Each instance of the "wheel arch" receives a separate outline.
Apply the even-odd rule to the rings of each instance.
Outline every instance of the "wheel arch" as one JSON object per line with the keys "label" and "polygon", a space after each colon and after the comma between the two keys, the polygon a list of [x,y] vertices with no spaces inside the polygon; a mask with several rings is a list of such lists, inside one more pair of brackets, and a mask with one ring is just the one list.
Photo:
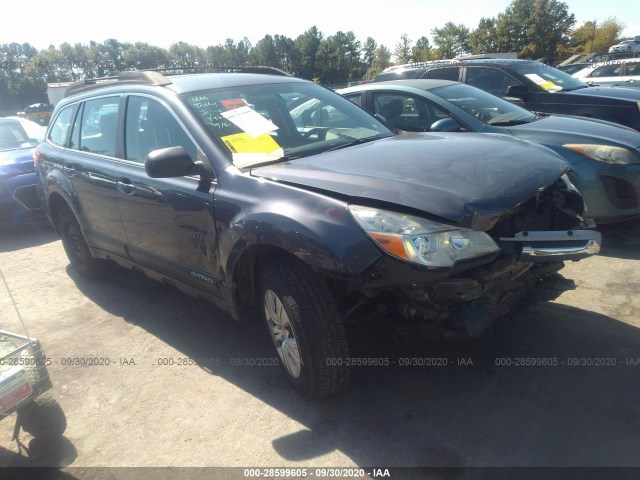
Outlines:
{"label": "wheel arch", "polygon": [[307,266],[307,264],[301,260],[294,254],[282,247],[272,244],[255,244],[247,245],[239,254],[232,270],[232,278],[234,297],[233,299],[239,319],[245,319],[248,314],[254,312],[259,303],[259,275],[264,266],[271,262],[279,260],[290,261]]}

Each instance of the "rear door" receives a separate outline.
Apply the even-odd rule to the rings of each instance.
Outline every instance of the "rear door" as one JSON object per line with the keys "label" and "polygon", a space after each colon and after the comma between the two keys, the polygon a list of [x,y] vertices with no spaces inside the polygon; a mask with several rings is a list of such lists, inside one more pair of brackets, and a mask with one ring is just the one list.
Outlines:
{"label": "rear door", "polygon": [[126,255],[124,249],[126,239],[116,199],[116,185],[114,174],[117,158],[117,137],[121,96],[111,95],[88,100],[80,104],[74,119],[67,149],[60,157],[62,170],[72,185],[76,209],[87,240],[92,247],[115,253],[122,256]]}
{"label": "rear door", "polygon": [[198,147],[168,106],[153,97],[142,95],[128,95],[126,103],[124,157],[116,169],[117,191],[118,202],[127,237],[129,254],[134,261],[153,270],[214,294],[218,294],[219,284],[215,224],[213,214],[213,195],[216,185],[214,181],[201,179],[195,176],[155,179],[145,173],[144,162],[148,153],[154,150],[177,146],[183,146],[193,159],[204,158]]}

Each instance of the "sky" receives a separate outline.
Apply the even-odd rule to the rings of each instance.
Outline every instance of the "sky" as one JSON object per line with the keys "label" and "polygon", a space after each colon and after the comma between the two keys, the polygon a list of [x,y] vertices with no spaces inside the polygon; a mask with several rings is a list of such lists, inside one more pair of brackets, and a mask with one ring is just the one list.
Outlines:
{"label": "sky", "polygon": [[[145,3],[128,0],[111,0],[107,2],[88,2],[84,0],[67,0],[63,2],[32,0],[28,9],[38,13],[25,20],[22,15],[19,22],[4,14],[0,18],[0,43],[28,43],[40,50],[66,42],[87,44],[92,40],[100,42],[112,37],[121,42],[144,42],[164,48],[181,41],[203,47],[221,44],[230,38],[237,42],[247,37],[253,45],[267,34],[280,34],[294,39],[314,25],[327,37],[339,31],[353,31],[357,39],[364,42],[369,36],[392,51],[404,33],[414,42],[422,36],[430,36],[431,29],[442,26],[448,21],[464,24],[471,29],[475,28],[482,17],[492,17],[505,10],[512,0],[394,0],[390,2],[319,0],[309,2],[302,0],[246,0],[202,2],[194,0],[159,3],[152,7]],[[640,35],[640,0],[610,0],[598,2],[590,0],[565,0],[570,12],[576,16],[576,27],[587,21],[601,21],[613,16],[627,25],[623,36]],[[6,12],[6,2],[2,9]]]}

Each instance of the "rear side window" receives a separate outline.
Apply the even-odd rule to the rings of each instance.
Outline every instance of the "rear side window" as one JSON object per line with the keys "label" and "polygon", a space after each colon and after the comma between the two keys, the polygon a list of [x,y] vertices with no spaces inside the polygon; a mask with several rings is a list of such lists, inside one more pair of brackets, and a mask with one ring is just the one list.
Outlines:
{"label": "rear side window", "polygon": [[14,149],[32,146],[26,134],[18,122],[12,122],[0,123],[0,150],[5,150]]}
{"label": "rear side window", "polygon": [[459,81],[459,67],[450,67],[446,68],[442,68],[432,69],[428,70],[422,78],[437,79],[449,80],[454,81]]}
{"label": "rear side window", "polygon": [[344,95],[345,97],[353,103],[357,105],[362,106],[362,95],[361,93],[357,93],[355,94],[348,94]]}
{"label": "rear side window", "polygon": [[73,106],[68,106],[61,110],[55,119],[49,131],[48,139],[52,144],[59,146],[65,146],[68,132],[71,124],[73,113]]}
{"label": "rear side window", "polygon": [[620,63],[609,64],[599,67],[589,74],[588,76],[593,78],[602,77],[621,76],[622,74],[623,65]]}
{"label": "rear side window", "polygon": [[185,131],[168,109],[157,101],[146,97],[130,96],[127,103],[125,138],[126,153],[125,158],[132,161],[143,163],[150,152],[154,150],[179,146],[184,147],[192,159],[196,160],[197,148]]}
{"label": "rear side window", "polygon": [[[74,148],[77,141],[79,150],[83,151],[112,157],[116,157],[117,117],[118,119],[119,97],[107,97],[86,101],[84,106],[79,124],[80,128],[79,141],[74,131]],[[76,122],[75,130],[78,126],[78,122]]]}
{"label": "rear side window", "polygon": [[505,72],[496,68],[486,67],[467,67],[466,83],[473,86],[481,89],[498,96],[504,96],[509,86],[521,85],[521,82]]}
{"label": "rear side window", "polygon": [[627,64],[626,62],[625,75],[627,75],[632,76],[632,75],[636,76],[640,75],[640,62],[628,62]]}

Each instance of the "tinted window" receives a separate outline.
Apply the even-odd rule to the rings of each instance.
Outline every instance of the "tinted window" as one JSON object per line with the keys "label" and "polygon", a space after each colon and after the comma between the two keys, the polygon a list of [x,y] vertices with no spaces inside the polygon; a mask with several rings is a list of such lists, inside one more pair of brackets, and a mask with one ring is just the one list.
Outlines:
{"label": "tinted window", "polygon": [[54,121],[50,129],[48,139],[54,144],[60,146],[64,146],[66,142],[67,136],[72,119],[73,110],[73,106],[68,106],[61,110]]}
{"label": "tinted window", "polygon": [[93,100],[86,101],[82,112],[80,124],[80,130],[79,149],[86,152],[115,157],[119,97],[106,97]]}
{"label": "tinted window", "polygon": [[197,148],[169,110],[157,101],[146,97],[130,96],[127,103],[126,125],[125,132],[126,159],[142,163],[151,151],[159,149],[180,146],[186,149],[192,159],[196,160]]}
{"label": "tinted window", "polygon": [[486,123],[497,126],[506,126],[532,122],[536,117],[530,112],[520,107],[480,89],[464,84],[455,84],[431,89],[430,93],[436,95],[460,108]]}
{"label": "tinted window", "polygon": [[423,72],[423,68],[395,68],[392,70],[383,72],[377,75],[375,80],[376,82],[397,80],[402,79],[410,79],[419,78]]}
{"label": "tinted window", "polygon": [[446,68],[433,69],[428,70],[422,78],[437,79],[450,80],[455,81],[459,81],[459,67],[450,67]]}
{"label": "tinted window", "polygon": [[593,78],[601,77],[622,76],[622,71],[623,65],[619,64],[611,64],[602,66],[595,69],[587,77],[595,77]]}
{"label": "tinted window", "polygon": [[7,150],[33,146],[30,142],[25,132],[18,121],[13,122],[0,122],[0,150]]}
{"label": "tinted window", "polygon": [[344,95],[345,97],[353,103],[360,106],[362,105],[362,94],[358,93],[354,94],[350,94]]}
{"label": "tinted window", "polygon": [[430,102],[423,99],[399,92],[390,92],[388,93],[374,93],[373,101],[374,107],[374,112],[381,115],[392,125],[397,128],[407,131],[430,131],[432,124],[438,120],[449,117],[448,113]]}
{"label": "tinted window", "polygon": [[640,62],[630,62],[626,63],[626,68],[625,75],[636,75],[634,76],[640,75]]}
{"label": "tinted window", "polygon": [[466,83],[476,87],[500,97],[505,96],[508,86],[521,85],[521,82],[505,72],[496,68],[484,67],[468,67],[466,75]]}

